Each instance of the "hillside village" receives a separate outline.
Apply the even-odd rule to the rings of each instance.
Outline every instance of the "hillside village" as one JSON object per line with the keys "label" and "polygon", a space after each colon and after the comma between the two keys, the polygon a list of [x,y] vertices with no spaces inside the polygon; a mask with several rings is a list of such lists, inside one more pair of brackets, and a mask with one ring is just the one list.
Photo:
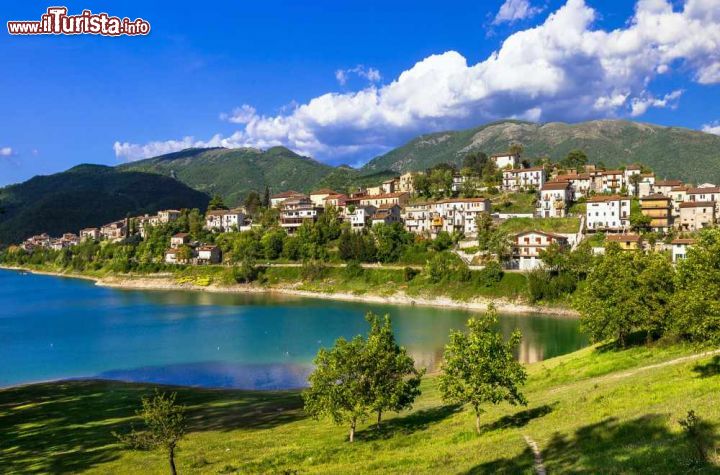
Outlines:
{"label": "hillside village", "polygon": [[[522,158],[520,148],[488,157],[470,156],[461,170],[444,164],[426,172],[405,173],[374,186],[341,193],[325,187],[306,194],[291,190],[267,196],[264,205],[277,211],[277,225],[291,236],[305,223],[315,223],[326,210],[333,209],[349,229],[359,232],[381,223],[388,225],[400,223],[407,231],[432,240],[445,231],[456,238],[458,254],[470,263],[480,254],[474,247],[482,217],[489,214],[495,224],[522,219],[522,228],[508,236],[513,252],[503,263],[507,269],[531,270],[541,266],[540,251],[555,243],[561,247],[574,248],[584,239],[591,239],[594,253],[602,253],[606,243],[616,243],[624,250],[652,249],[670,252],[674,262],[684,257],[694,232],[716,223],[720,212],[720,187],[707,183],[694,186],[675,180],[658,179],[650,169],[636,164],[613,170],[587,163],[587,157],[580,151],[572,151],[565,161],[554,164],[539,159],[534,166]],[[60,250],[87,240],[118,242],[133,236],[145,237],[148,228],[175,221],[181,216],[181,210],[163,210],[154,215],[127,217],[96,228],[87,228],[55,238],[42,234],[30,237],[20,245],[26,251],[42,248]],[[218,264],[224,260],[220,249],[215,244],[191,241],[188,233],[177,233],[170,241],[165,256],[166,264]],[[211,209],[204,214],[205,228],[215,233],[251,230],[258,225],[246,207],[231,209]],[[562,232],[550,231],[552,220],[575,219],[577,224]]]}

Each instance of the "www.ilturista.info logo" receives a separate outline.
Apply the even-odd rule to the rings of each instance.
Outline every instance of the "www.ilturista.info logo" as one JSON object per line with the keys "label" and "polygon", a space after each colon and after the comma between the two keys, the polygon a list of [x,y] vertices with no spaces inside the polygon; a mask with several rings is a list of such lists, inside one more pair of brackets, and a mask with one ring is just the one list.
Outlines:
{"label": "www.ilturista.info logo", "polygon": [[55,35],[64,34],[68,35],[91,34],[109,36],[120,36],[125,35],[132,36],[150,34],[150,23],[142,18],[133,19],[110,16],[106,13],[93,13],[89,10],[84,10],[78,15],[67,15],[68,8],[64,7],[48,7],[46,13],[42,15],[40,21],[7,21],[8,34],[15,35]]}

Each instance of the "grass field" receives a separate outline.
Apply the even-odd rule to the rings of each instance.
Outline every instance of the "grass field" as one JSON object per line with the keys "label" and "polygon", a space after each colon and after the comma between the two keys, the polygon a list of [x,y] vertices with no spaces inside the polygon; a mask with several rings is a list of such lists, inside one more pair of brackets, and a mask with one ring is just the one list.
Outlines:
{"label": "grass field", "polygon": [[574,217],[566,217],[564,218],[512,218],[505,221],[500,225],[500,229],[512,235],[524,231],[532,231],[536,230],[548,232],[563,233],[578,233],[581,219]]}
{"label": "grass field", "polygon": [[[435,376],[425,377],[422,395],[412,411],[389,418],[380,432],[369,424],[361,426],[355,443],[347,442],[346,428],[305,418],[298,392],[246,392],[177,388],[178,401],[188,406],[192,432],[180,443],[177,459],[179,473],[532,473],[534,458],[524,437],[536,441],[548,473],[719,473],[715,451],[718,442],[720,370],[720,357],[692,356],[701,350],[683,345],[639,347],[622,351],[596,347],[531,365],[525,393],[529,402],[528,407],[490,406],[482,417],[482,435],[474,433],[472,414],[464,408],[442,405]],[[0,463],[3,473],[75,472],[110,473],[168,473],[166,456],[159,452],[131,452],[118,447],[111,432],[128,430],[141,396],[151,392],[150,386],[110,382],[80,381],[32,385],[0,391]],[[692,408],[703,420],[711,455],[709,462],[698,461],[678,422]]]}

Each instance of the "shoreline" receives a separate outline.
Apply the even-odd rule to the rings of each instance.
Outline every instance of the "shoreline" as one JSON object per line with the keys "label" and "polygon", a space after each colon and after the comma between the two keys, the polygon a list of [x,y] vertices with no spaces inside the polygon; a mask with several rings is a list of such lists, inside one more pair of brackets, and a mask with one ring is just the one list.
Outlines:
{"label": "shoreline", "polygon": [[569,318],[578,318],[578,314],[575,310],[565,307],[553,307],[539,306],[502,299],[479,298],[469,301],[457,301],[447,297],[428,298],[424,297],[414,297],[401,293],[385,296],[369,294],[355,294],[340,292],[318,292],[302,290],[286,287],[262,287],[245,284],[237,284],[230,286],[220,286],[214,285],[202,286],[176,282],[167,274],[158,274],[154,276],[123,276],[97,277],[80,274],[36,270],[12,266],[0,266],[0,269],[29,272],[34,274],[81,279],[94,282],[96,286],[127,290],[148,290],[195,291],[215,293],[246,294],[272,294],[340,301],[359,302],[405,306],[420,306],[478,311],[485,311],[492,303],[499,313],[520,314],[539,314],[552,315]]}

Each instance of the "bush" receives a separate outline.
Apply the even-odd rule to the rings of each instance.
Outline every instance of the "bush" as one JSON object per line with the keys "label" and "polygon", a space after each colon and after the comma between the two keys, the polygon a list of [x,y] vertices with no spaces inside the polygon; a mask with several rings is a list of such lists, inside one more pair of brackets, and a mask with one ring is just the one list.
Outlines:
{"label": "bush", "polygon": [[547,272],[541,269],[537,269],[527,273],[528,291],[531,303],[535,303],[542,300],[548,296],[550,292],[548,283],[549,277]]}
{"label": "bush", "polygon": [[712,444],[711,428],[701,418],[697,416],[693,410],[690,410],[685,418],[678,421],[684,432],[696,455],[696,461],[702,463],[708,461],[708,451]]}
{"label": "bush", "polygon": [[504,273],[501,265],[496,261],[489,261],[484,268],[477,272],[476,276],[477,282],[487,287],[491,287],[502,280]]}
{"label": "bush", "polygon": [[325,277],[327,269],[325,265],[321,262],[313,260],[303,262],[301,269],[301,279],[308,281],[320,280]]}
{"label": "bush", "polygon": [[246,259],[239,266],[234,268],[233,271],[234,278],[237,283],[250,283],[255,281],[259,279],[260,273],[260,269],[256,266],[252,260]]}
{"label": "bush", "polygon": [[419,273],[420,272],[416,269],[411,267],[405,267],[403,273],[403,277],[405,282],[409,282],[413,280]]}
{"label": "bush", "polygon": [[359,262],[355,261],[351,261],[347,263],[344,272],[345,276],[350,279],[360,278],[364,276],[365,271]]}
{"label": "bush", "polygon": [[446,251],[435,255],[427,262],[425,269],[425,273],[431,283],[438,283],[444,281],[460,281],[465,282],[471,280],[471,274],[466,264],[455,254]]}

